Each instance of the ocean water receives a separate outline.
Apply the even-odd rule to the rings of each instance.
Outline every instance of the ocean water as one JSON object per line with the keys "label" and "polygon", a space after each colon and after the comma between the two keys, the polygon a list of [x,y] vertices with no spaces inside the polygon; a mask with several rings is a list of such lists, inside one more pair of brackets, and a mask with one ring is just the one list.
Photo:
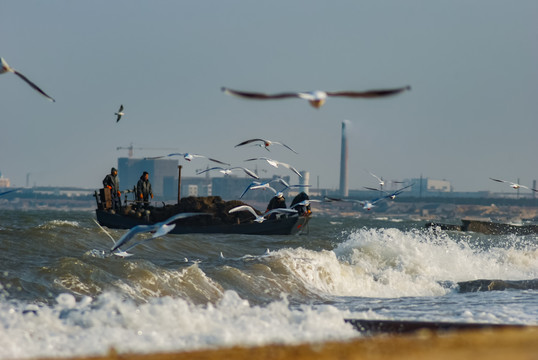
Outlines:
{"label": "ocean water", "polygon": [[[438,231],[423,228],[423,223],[374,218],[337,218],[314,215],[306,234],[294,236],[206,235],[169,235],[149,241],[131,250],[132,258],[102,257],[102,251],[110,248],[112,241],[94,222],[93,212],[0,211],[0,359],[16,359],[106,354],[112,349],[120,353],[175,351],[226,347],[236,345],[290,344],[350,339],[368,336],[352,328],[344,319],[434,321],[498,324],[538,325],[538,239],[534,236],[491,236]],[[125,230],[108,230],[111,236],[118,240]],[[500,280],[492,288],[490,280]]]}

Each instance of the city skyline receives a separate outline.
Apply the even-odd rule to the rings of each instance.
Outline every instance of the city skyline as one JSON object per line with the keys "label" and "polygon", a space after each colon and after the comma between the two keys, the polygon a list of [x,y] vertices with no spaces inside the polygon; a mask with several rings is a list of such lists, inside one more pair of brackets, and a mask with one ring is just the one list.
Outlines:
{"label": "city skyline", "polygon": [[[267,4],[240,1],[195,3],[121,1],[114,3],[99,0],[93,4],[6,0],[0,18],[0,31],[4,36],[1,56],[57,101],[50,103],[13,74],[0,74],[0,170],[13,186],[25,186],[28,173],[31,185],[97,188],[119,157],[128,155],[126,148],[133,144],[135,157],[151,157],[176,152],[198,153],[244,167],[246,158],[268,156],[310,173],[311,182],[325,188],[338,188],[342,121],[348,120],[349,189],[358,189],[376,183],[367,171],[395,180],[422,176],[451,182],[455,191],[505,191],[505,185],[491,181],[490,177],[531,185],[538,173],[534,168],[538,105],[534,99],[538,89],[538,50],[536,46],[538,3],[526,0],[512,4],[499,1],[432,3],[424,1],[397,2],[345,1],[335,3],[278,1]],[[331,99],[319,110],[297,100],[256,101],[227,96],[220,87],[267,93],[316,90],[332,91],[395,88],[410,85],[411,90],[387,99]],[[268,151],[260,147],[233,148],[238,142],[253,138],[268,138],[288,144],[300,154],[277,148]],[[191,162],[182,161],[184,176],[195,176],[196,169],[208,166],[197,158]],[[277,174],[287,174],[286,170],[260,164],[260,168]],[[115,114],[121,105],[125,107],[120,122]]]}

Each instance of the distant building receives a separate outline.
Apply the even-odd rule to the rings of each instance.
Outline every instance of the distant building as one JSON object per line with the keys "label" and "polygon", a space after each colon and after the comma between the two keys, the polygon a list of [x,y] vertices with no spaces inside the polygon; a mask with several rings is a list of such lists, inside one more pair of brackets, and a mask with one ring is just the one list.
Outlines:
{"label": "distant building", "polygon": [[452,192],[453,190],[452,186],[450,182],[446,180],[437,180],[426,178],[420,178],[416,179],[411,179],[409,182],[414,184],[411,190],[413,193],[426,195],[424,194],[428,193],[443,193]]}
{"label": "distant building", "polygon": [[10,187],[10,181],[9,179],[4,177],[2,173],[0,171],[0,188],[5,187]]}

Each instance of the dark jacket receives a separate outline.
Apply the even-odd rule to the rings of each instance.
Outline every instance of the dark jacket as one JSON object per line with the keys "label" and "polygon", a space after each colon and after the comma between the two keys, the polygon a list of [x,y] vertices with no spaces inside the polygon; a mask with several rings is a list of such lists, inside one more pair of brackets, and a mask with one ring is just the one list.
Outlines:
{"label": "dark jacket", "polygon": [[[145,180],[143,176],[138,181],[136,190],[137,200],[149,201],[150,196],[153,197],[152,189],[151,184],[149,180]],[[140,194],[142,194],[142,199],[141,199]]]}
{"label": "dark jacket", "polygon": [[285,198],[283,196],[281,197],[274,196],[270,201],[267,207],[266,211],[267,211],[278,208],[286,208]]}
{"label": "dark jacket", "polygon": [[115,176],[111,174],[109,174],[104,178],[103,183],[104,187],[106,187],[110,186],[111,188],[111,193],[115,196],[116,196],[119,190],[119,179],[117,175]]}

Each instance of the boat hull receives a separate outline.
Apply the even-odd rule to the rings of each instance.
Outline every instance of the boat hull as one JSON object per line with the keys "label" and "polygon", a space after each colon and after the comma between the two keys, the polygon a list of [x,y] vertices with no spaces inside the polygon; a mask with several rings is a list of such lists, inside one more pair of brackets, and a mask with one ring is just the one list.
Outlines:
{"label": "boat hull", "polygon": [[[238,224],[195,225],[181,224],[177,224],[171,232],[173,234],[208,233],[239,234],[264,235],[294,235],[302,232],[308,224],[310,217],[306,216],[292,215],[293,216],[282,217],[278,219],[268,219],[261,223],[253,222],[246,222]],[[121,215],[98,209],[97,208],[96,213],[97,220],[100,225],[115,229],[129,229],[137,225],[152,224],[148,222],[141,218],[137,218]]]}

